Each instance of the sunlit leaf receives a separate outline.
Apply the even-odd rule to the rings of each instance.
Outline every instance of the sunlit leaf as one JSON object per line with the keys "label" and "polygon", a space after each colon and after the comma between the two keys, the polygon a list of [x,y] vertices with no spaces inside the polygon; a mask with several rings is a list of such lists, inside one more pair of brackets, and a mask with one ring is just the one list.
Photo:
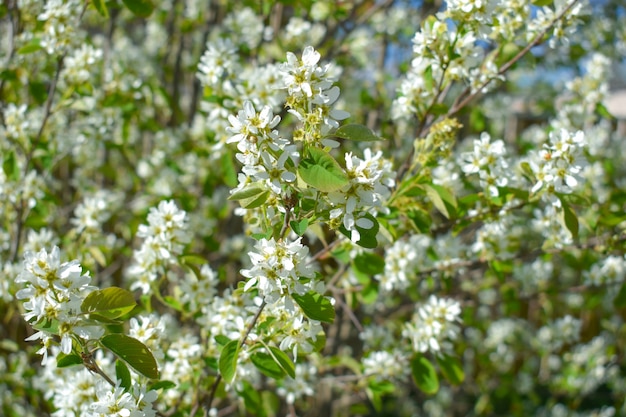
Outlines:
{"label": "sunlit leaf", "polygon": [[88,313],[103,317],[107,319],[114,319],[120,317],[129,312],[136,306],[136,302],[131,292],[122,288],[114,287],[111,287],[91,292],[83,301],[81,305],[81,312]]}
{"label": "sunlit leaf", "polygon": [[317,148],[311,148],[308,156],[301,161],[298,168],[298,172],[303,181],[323,192],[329,192],[336,191],[349,184],[348,178],[345,172],[336,160],[329,153]]}
{"label": "sunlit leaf", "polygon": [[335,311],[333,306],[329,299],[318,293],[311,291],[303,295],[295,293],[290,294],[292,297],[302,309],[305,315],[310,319],[324,322],[333,323],[335,316]]}
{"label": "sunlit leaf", "polygon": [[218,366],[223,379],[228,383],[232,382],[236,372],[238,355],[240,347],[239,344],[241,343],[237,340],[232,340],[223,347],[220,354]]}
{"label": "sunlit leaf", "polygon": [[430,361],[421,354],[418,353],[412,358],[410,363],[413,379],[417,387],[426,394],[435,394],[439,388],[439,381],[434,367]]}
{"label": "sunlit leaf", "polygon": [[459,385],[464,381],[465,377],[463,369],[460,362],[457,358],[444,354],[440,355],[442,356],[437,356],[437,362],[444,377],[451,383],[455,385]]}
{"label": "sunlit leaf", "polygon": [[348,124],[338,128],[331,136],[337,137],[343,139],[355,141],[369,142],[383,140],[375,134],[372,130],[367,127],[363,125],[355,124]]}

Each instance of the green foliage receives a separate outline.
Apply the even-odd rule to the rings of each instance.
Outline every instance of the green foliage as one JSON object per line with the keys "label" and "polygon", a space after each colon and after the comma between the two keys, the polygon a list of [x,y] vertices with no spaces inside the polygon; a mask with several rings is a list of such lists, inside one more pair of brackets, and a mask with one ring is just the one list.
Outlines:
{"label": "green foliage", "polygon": [[411,373],[416,386],[422,391],[427,394],[435,394],[439,389],[439,381],[437,374],[433,365],[427,358],[420,354],[416,354],[411,360],[410,364],[411,366]]}
{"label": "green foliage", "polygon": [[101,345],[116,355],[116,356],[124,361],[137,372],[151,379],[159,379],[159,373],[156,360],[148,348],[143,343],[138,340],[123,334],[109,334],[100,339]]}
{"label": "green foliage", "polygon": [[60,353],[57,357],[57,368],[63,368],[71,366],[83,364],[83,361],[79,354],[72,353],[68,354]]}
{"label": "green foliage", "polygon": [[365,126],[356,124],[347,124],[338,128],[331,136],[339,138],[353,141],[364,142],[373,142],[382,140],[382,138],[378,137],[372,130]]}
{"label": "green foliage", "polygon": [[300,163],[298,167],[298,173],[304,182],[317,189],[323,192],[331,192],[336,191],[349,184],[348,178],[344,170],[339,164],[329,153],[317,148],[310,148],[306,157]]}
{"label": "green foliage", "polygon": [[[132,13],[138,17],[145,18],[149,17],[151,15],[155,8],[152,0],[121,0],[124,4]],[[97,5],[96,7],[100,11]]]}
{"label": "green foliage", "polygon": [[131,389],[132,385],[132,381],[130,372],[124,361],[117,359],[115,365],[116,379],[120,381],[120,386],[124,388],[126,392]]}
{"label": "green foliage", "polygon": [[116,287],[111,287],[101,290],[97,290],[90,293],[83,301],[81,305],[81,312],[88,313],[94,318],[117,319],[133,310],[136,305],[133,295],[127,290]]}
{"label": "green foliage", "polygon": [[239,201],[242,207],[248,209],[252,209],[260,207],[266,202],[270,194],[268,190],[260,182],[255,184],[251,184],[245,188],[235,192],[229,196],[229,200]]}
{"label": "green foliage", "polygon": [[302,309],[303,313],[309,318],[313,320],[317,320],[323,322],[332,323],[335,318],[335,311],[333,305],[329,299],[320,294],[311,291],[301,295],[296,293],[292,293],[291,296]]}
{"label": "green foliage", "polygon": [[240,348],[240,344],[239,340],[232,340],[225,345],[222,349],[220,353],[219,360],[219,369],[220,373],[225,381],[229,383],[233,380],[236,371],[237,365],[238,356]]}

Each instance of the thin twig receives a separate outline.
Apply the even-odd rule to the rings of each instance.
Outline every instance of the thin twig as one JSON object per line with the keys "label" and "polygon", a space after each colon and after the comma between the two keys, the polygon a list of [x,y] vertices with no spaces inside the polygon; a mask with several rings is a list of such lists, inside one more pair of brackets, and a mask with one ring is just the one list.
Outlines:
{"label": "thin twig", "polygon": [[[540,44],[545,35],[550,31],[555,24],[564,17],[567,12],[579,1],[577,0],[573,0],[570,4],[563,9],[550,23],[546,28],[535,36],[535,38],[520,51],[509,61],[502,66],[498,71],[498,76],[502,75],[505,73],[534,47]],[[456,113],[464,107],[476,97],[482,94],[481,91],[496,78],[490,78],[483,82],[476,90],[473,94],[469,94],[472,88],[468,86],[457,98],[457,99],[446,115],[448,117]]]}
{"label": "thin twig", "polygon": [[[248,326],[245,333],[241,338],[239,344],[239,348],[243,347],[247,339],[252,331],[262,312],[267,304],[265,301],[263,301],[252,320]],[[205,416],[207,416],[210,411],[213,401],[220,383],[222,379],[222,375],[218,374],[214,383],[207,401],[205,405]]]}

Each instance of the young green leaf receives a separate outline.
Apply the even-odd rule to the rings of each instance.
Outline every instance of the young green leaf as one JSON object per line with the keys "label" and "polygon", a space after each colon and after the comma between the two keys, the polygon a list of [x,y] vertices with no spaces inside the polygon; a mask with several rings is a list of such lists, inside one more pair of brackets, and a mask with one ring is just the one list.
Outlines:
{"label": "young green leaf", "polygon": [[441,186],[434,184],[424,184],[423,186],[429,198],[437,209],[439,211],[447,218],[450,218],[455,212],[457,207],[457,203],[455,198],[453,194],[445,188]]}
{"label": "young green leaf", "polygon": [[295,378],[295,365],[292,360],[288,357],[286,353],[275,347],[269,347],[270,353],[274,359],[280,366],[291,378]]}
{"label": "young green leaf", "polygon": [[81,304],[81,312],[88,313],[103,317],[107,319],[113,319],[118,318],[131,311],[137,305],[131,292],[121,288],[115,287],[111,287],[91,292]]}
{"label": "young green leaf", "polygon": [[31,325],[34,329],[40,331],[44,331],[51,334],[59,335],[59,322],[54,319],[49,319],[45,318],[47,319],[43,319],[36,323]]}
{"label": "young green leaf", "polygon": [[124,388],[125,391],[129,391],[132,386],[132,381],[130,372],[124,361],[118,359],[115,363],[116,379],[120,381],[120,386]]}
{"label": "young green leaf", "polygon": [[132,13],[138,17],[146,18],[146,17],[150,16],[154,9],[154,3],[150,0],[122,0],[124,4]]}
{"label": "young green leaf", "polygon": [[76,365],[83,364],[82,358],[78,355],[74,353],[69,354],[59,353],[57,357],[57,367],[60,368],[68,367]]}
{"label": "young green leaf", "polygon": [[38,38],[32,38],[30,41],[21,47],[17,50],[17,53],[21,55],[29,54],[40,50],[44,48],[40,45],[40,39]]}
{"label": "young green leaf", "polygon": [[579,228],[579,224],[578,219],[575,213],[569,205],[562,198],[561,200],[562,206],[561,217],[564,224],[571,233],[573,238],[576,239],[578,236]]}
{"label": "young green leaf", "polygon": [[369,142],[383,140],[372,131],[372,130],[367,127],[363,125],[357,124],[348,124],[338,128],[331,136],[337,137],[343,139],[355,141]]}
{"label": "young green leaf", "polygon": [[413,378],[416,385],[420,390],[427,394],[435,394],[439,388],[439,381],[434,367],[430,361],[422,355],[418,353],[412,359],[410,363]]}
{"label": "young green leaf", "polygon": [[159,379],[159,372],[155,358],[145,344],[134,338],[118,333],[105,336],[99,341],[102,345],[113,353],[119,358],[123,360],[137,372],[151,379]]}
{"label": "young green leaf", "polygon": [[324,322],[333,323],[335,316],[335,311],[333,306],[329,299],[318,293],[311,291],[303,295],[300,295],[296,293],[292,293],[291,296],[302,309],[305,315],[310,319]]}
{"label": "young green leaf", "polygon": [[297,235],[302,236],[306,231],[308,226],[309,220],[306,218],[300,221],[292,220],[290,223],[291,228]]}
{"label": "young green leaf", "polygon": [[227,199],[238,201],[243,208],[250,209],[256,208],[262,206],[266,202],[269,195],[269,191],[264,186],[259,183],[252,183],[243,189],[236,192],[230,195]]}
{"label": "young green leaf", "polygon": [[263,352],[256,352],[250,356],[251,361],[260,372],[269,377],[275,379],[282,379],[286,374],[279,364],[274,359],[270,354]]}
{"label": "young green leaf", "polygon": [[[361,217],[367,219],[372,223],[372,227],[367,229],[362,227],[357,224],[355,227],[360,234],[360,239],[355,243],[358,245],[365,248],[372,249],[376,248],[378,246],[377,235],[380,229],[380,225],[378,221],[374,216],[369,213],[367,213]],[[351,232],[346,229],[342,224],[339,229],[341,233],[347,237],[351,238]]]}
{"label": "young green leaf", "polygon": [[154,390],[163,389],[164,391],[172,388],[176,387],[176,383],[173,382],[168,380],[163,380],[153,383],[155,384],[150,385],[149,390]]}
{"label": "young green leaf", "polygon": [[92,3],[95,8],[101,16],[108,19],[109,17],[108,9],[106,5],[106,1],[104,0],[92,0]]}
{"label": "young green leaf", "polygon": [[219,369],[222,376],[224,380],[228,383],[232,382],[235,375],[239,350],[239,340],[232,340],[223,347],[219,359]]}
{"label": "young green leaf", "polygon": [[437,362],[440,368],[443,375],[451,384],[458,385],[462,383],[465,377],[463,369],[460,361],[456,358],[449,355],[444,354],[437,357]]}
{"label": "young green leaf", "polygon": [[323,192],[331,192],[336,191],[349,184],[349,180],[346,173],[335,159],[329,153],[317,148],[311,148],[308,156],[301,161],[298,168],[298,172],[303,181]]}

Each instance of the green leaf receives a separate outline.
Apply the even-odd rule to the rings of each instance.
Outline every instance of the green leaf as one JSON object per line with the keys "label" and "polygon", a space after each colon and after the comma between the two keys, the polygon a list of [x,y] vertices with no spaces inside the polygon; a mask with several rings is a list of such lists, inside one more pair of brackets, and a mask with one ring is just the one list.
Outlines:
{"label": "green leaf", "polygon": [[116,333],[105,336],[99,340],[101,344],[125,362],[137,372],[151,379],[159,379],[159,372],[155,358],[145,344],[134,338],[121,334]]}
{"label": "green leaf", "polygon": [[106,1],[104,0],[92,0],[91,2],[95,8],[101,16],[108,19],[109,18],[109,14],[108,9],[106,5]]}
{"label": "green leaf", "polygon": [[130,372],[128,368],[124,362],[118,359],[115,363],[116,379],[120,381],[120,386],[123,387],[125,391],[129,391],[132,386],[132,381]]}
{"label": "green leaf", "polygon": [[148,390],[154,390],[163,389],[164,391],[172,388],[176,387],[176,383],[173,382],[168,380],[160,380],[162,381],[158,381],[150,386]]}
{"label": "green leaf", "polygon": [[12,181],[17,181],[20,177],[21,174],[18,162],[16,158],[15,152],[11,151],[9,152],[5,152],[3,156],[2,164],[2,168],[7,178]]}
{"label": "green leaf", "polygon": [[435,85],[434,79],[433,78],[433,74],[432,67],[433,66],[429,65],[422,74],[423,76],[424,86],[426,91],[432,91]]}
{"label": "green leaf", "polygon": [[302,236],[306,231],[308,227],[309,222],[310,221],[306,218],[298,222],[298,221],[295,220],[291,221],[290,224],[291,228],[297,235]]}
{"label": "green leaf", "polygon": [[357,124],[348,124],[338,128],[331,136],[337,137],[343,139],[355,141],[367,142],[378,141],[383,140],[372,131],[372,130],[367,127],[363,125]]}
{"label": "green leaf", "polygon": [[33,53],[42,49],[44,48],[40,45],[40,39],[38,38],[32,38],[30,41],[18,49],[17,52],[18,54],[23,55]]}
{"label": "green leaf", "polygon": [[269,191],[260,182],[256,182],[247,186],[243,189],[235,192],[228,197],[229,200],[239,201],[242,207],[248,209],[256,208],[262,206],[267,200],[269,196]]}
{"label": "green leaf", "polygon": [[335,314],[335,310],[329,299],[313,291],[311,291],[303,295],[300,295],[296,293],[292,293],[291,296],[302,309],[305,315],[310,319],[330,323],[334,322]]}
{"label": "green leaf", "polygon": [[532,0],[532,3],[534,6],[543,7],[551,5],[553,2],[553,0]]}
{"label": "green leaf", "polygon": [[192,265],[203,265],[207,263],[207,261],[205,257],[201,255],[189,253],[190,254],[186,254],[180,255],[178,259],[181,264]]}
{"label": "green leaf", "polygon": [[596,106],[595,112],[601,117],[610,120],[615,120],[615,118],[606,107],[605,105],[601,103],[597,103]]}
{"label": "green leaf", "polygon": [[430,228],[432,224],[432,219],[429,214],[429,213],[421,209],[417,208],[407,212],[408,218],[412,221],[416,228],[422,233],[430,233]]}
{"label": "green leaf", "polygon": [[349,184],[349,180],[346,173],[335,159],[329,153],[317,148],[311,148],[309,151],[309,156],[301,161],[298,168],[298,172],[303,181],[323,192],[331,192],[336,191]]}
{"label": "green leaf", "polygon": [[238,390],[239,395],[243,398],[246,409],[250,412],[252,412],[256,415],[262,416],[266,415],[262,405],[262,398],[258,390],[254,387],[247,381],[242,381],[243,389],[240,391]]}
{"label": "green leaf", "polygon": [[463,369],[460,361],[456,358],[449,355],[444,354],[437,357],[437,362],[440,368],[443,375],[451,384],[458,385],[462,383],[465,377]]}
{"label": "green leaf", "polygon": [[320,352],[325,348],[326,344],[326,336],[324,332],[322,331],[316,335],[316,339],[311,338],[307,339],[313,347],[313,351],[316,352]]}
{"label": "green leaf", "polygon": [[621,286],[619,291],[613,302],[613,303],[616,308],[622,308],[626,307],[626,283]]}
{"label": "green leaf", "polygon": [[71,366],[83,364],[82,358],[77,354],[73,353],[69,354],[59,353],[57,357],[57,367],[60,368],[69,367]]}
{"label": "green leaf", "polygon": [[373,253],[363,252],[355,257],[353,261],[353,265],[356,270],[366,275],[371,276],[382,273],[384,272],[385,264],[384,258],[377,254]]}
{"label": "green leaf", "polygon": [[274,359],[270,354],[263,352],[256,352],[250,356],[251,361],[260,372],[269,377],[275,379],[282,379],[286,374],[279,364]]}
{"label": "green leaf", "polygon": [[113,319],[118,318],[131,311],[136,306],[136,302],[131,292],[121,288],[115,287],[111,287],[101,290],[97,290],[90,293],[81,304],[81,312],[88,313],[103,317],[107,319]]}
{"label": "green leaf", "polygon": [[221,346],[223,346],[231,342],[231,339],[226,336],[222,335],[216,335],[214,338],[216,342],[217,343]]}
{"label": "green leaf", "polygon": [[52,334],[59,335],[58,325],[59,327],[59,321],[52,319],[45,319],[31,325],[35,330],[42,331]]}
{"label": "green leaf", "polygon": [[412,358],[411,363],[410,362],[413,379],[417,387],[426,394],[435,394],[439,388],[439,381],[434,366],[422,355],[418,353]]}
{"label": "green leaf", "polygon": [[578,236],[579,228],[579,224],[578,219],[575,213],[567,203],[561,197],[562,209],[560,215],[563,223],[570,232],[575,240]]}
{"label": "green leaf", "polygon": [[292,360],[288,357],[286,353],[275,347],[269,347],[270,353],[274,359],[280,366],[291,378],[295,378],[295,365]]}
{"label": "green leaf", "polygon": [[[355,243],[363,248],[374,249],[378,246],[377,236],[380,226],[377,219],[373,215],[366,213],[361,217],[370,220],[373,224],[372,228],[366,229],[358,225],[354,225],[360,235],[360,239]],[[351,238],[351,232],[346,229],[342,224],[339,229],[341,233],[345,235],[346,237]]]}
{"label": "green leaf", "polygon": [[235,375],[237,364],[237,359],[240,347],[238,340],[232,340],[224,346],[220,354],[219,361],[219,370],[224,380],[228,383],[232,382]]}
{"label": "green leaf", "polygon": [[144,18],[150,16],[154,9],[154,5],[151,0],[122,0],[125,6],[136,16]]}
{"label": "green leaf", "polygon": [[221,178],[223,178],[225,184],[232,188],[236,187],[238,183],[237,175],[237,171],[233,162],[232,156],[230,152],[224,152],[220,160],[221,164],[222,174]]}
{"label": "green leaf", "polygon": [[423,186],[429,198],[437,209],[439,211],[447,218],[450,218],[455,212],[457,207],[457,203],[455,197],[450,191],[443,187],[435,184],[425,184],[421,186]]}

